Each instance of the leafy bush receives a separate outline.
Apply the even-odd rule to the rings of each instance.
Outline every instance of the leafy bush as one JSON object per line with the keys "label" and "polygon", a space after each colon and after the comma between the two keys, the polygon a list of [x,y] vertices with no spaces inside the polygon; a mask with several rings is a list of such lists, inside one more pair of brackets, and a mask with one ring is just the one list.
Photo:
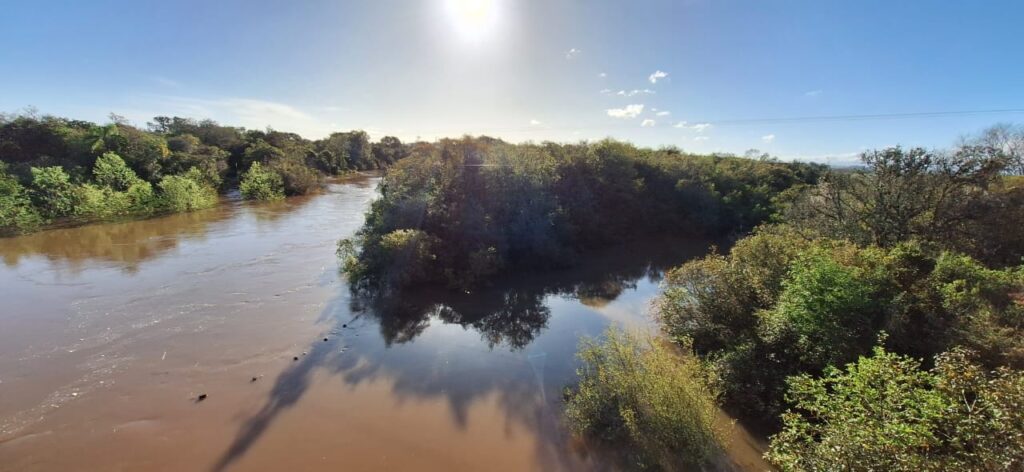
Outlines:
{"label": "leafy bush", "polygon": [[701,465],[709,463],[722,448],[723,433],[716,424],[717,411],[717,392],[700,362],[694,357],[677,355],[668,347],[651,337],[621,332],[613,328],[607,331],[602,342],[586,338],[581,342],[578,355],[583,364],[578,371],[580,381],[578,387],[568,392],[567,417],[571,426],[577,433],[608,442],[632,452],[632,459],[641,467],[674,470],[682,464]]}
{"label": "leafy bush", "polygon": [[33,202],[41,215],[47,218],[54,218],[72,215],[74,212],[79,200],[78,196],[68,174],[59,166],[38,168],[31,167],[32,181],[30,194]]}
{"label": "leafy bush", "polygon": [[189,177],[172,175],[163,177],[158,185],[160,192],[160,202],[162,207],[170,211],[179,212],[190,211],[214,206],[217,202],[217,195],[214,188],[204,185]]}
{"label": "leafy bush", "polygon": [[864,357],[844,370],[830,369],[820,380],[804,375],[791,378],[788,396],[796,407],[783,415],[784,429],[772,438],[767,458],[785,471],[871,471],[1020,470],[1024,465],[1024,372],[1005,369],[989,372],[970,362],[966,351],[958,350],[939,356],[934,369],[923,372],[918,361],[876,348],[873,357]]}
{"label": "leafy bush", "polygon": [[265,170],[259,162],[254,162],[249,169],[242,177],[240,184],[240,190],[243,197],[247,199],[256,200],[276,200],[284,197],[284,185],[282,177],[272,170]]}
{"label": "leafy bush", "polygon": [[43,219],[33,207],[27,191],[18,181],[15,177],[7,174],[6,164],[0,162],[0,235],[17,233],[32,230],[43,223]]}
{"label": "leafy bush", "polygon": [[315,191],[320,187],[321,181],[321,176],[315,169],[308,166],[300,159],[291,157],[287,157],[273,162],[268,166],[270,170],[278,174],[282,180],[284,195],[303,195],[311,193]]}
{"label": "leafy bush", "polygon": [[127,166],[121,157],[114,153],[108,152],[99,157],[95,163],[93,169],[93,175],[95,180],[98,185],[108,187],[115,191],[124,191],[140,180],[137,176],[134,171]]}
{"label": "leafy bush", "polygon": [[1024,269],[989,269],[970,257],[951,253],[932,254],[915,243],[901,243],[892,248],[858,247],[845,241],[803,239],[785,227],[769,227],[739,241],[728,256],[714,254],[670,271],[654,307],[667,333],[713,363],[723,382],[725,403],[749,417],[770,420],[784,409],[785,377],[804,373],[818,376],[828,365],[841,365],[867,353],[880,329],[891,333],[885,344],[898,352],[929,359],[956,346],[966,346],[981,353],[979,359],[985,366],[1024,366],[1024,305],[1015,299],[1024,291]]}
{"label": "leafy bush", "polygon": [[352,277],[360,277],[368,269],[362,265],[364,260],[371,260],[377,271],[372,276],[385,278],[390,285],[401,286],[412,280],[420,280],[436,259],[438,241],[423,231],[406,229],[391,232],[377,241],[364,258],[357,257],[355,242],[346,239],[339,243],[338,253],[342,260],[343,269]]}

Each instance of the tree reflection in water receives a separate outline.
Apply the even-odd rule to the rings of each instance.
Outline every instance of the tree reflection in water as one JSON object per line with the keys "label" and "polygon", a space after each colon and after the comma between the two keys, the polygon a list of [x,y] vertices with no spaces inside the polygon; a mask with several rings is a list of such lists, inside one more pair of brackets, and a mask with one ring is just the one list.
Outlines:
{"label": "tree reflection in water", "polygon": [[[611,467],[599,460],[585,465],[565,453],[570,450],[557,405],[559,389],[572,380],[574,343],[581,332],[598,333],[608,321],[583,316],[570,322],[575,328],[550,338],[540,338],[554,316],[570,316],[580,313],[571,309],[552,311],[553,298],[571,299],[592,307],[606,305],[646,277],[656,283],[665,269],[707,252],[707,241],[660,240],[636,242],[589,258],[571,270],[524,274],[496,281],[489,287],[470,293],[431,289],[397,292],[349,291],[327,305],[320,319],[331,324],[333,337],[310,344],[308,354],[284,370],[276,379],[272,391],[261,409],[243,423],[233,442],[212,469],[222,471],[246,453],[285,410],[296,405],[311,386],[313,372],[320,370],[339,376],[351,386],[387,378],[395,398],[443,398],[449,404],[453,423],[465,429],[471,405],[494,394],[508,421],[527,427],[537,435],[536,456],[542,470],[604,470]],[[471,346],[459,346],[454,351],[445,346],[446,339],[426,339],[414,342],[436,322],[457,325],[477,332],[493,353],[487,354]],[[371,328],[376,324],[381,338],[357,334],[365,327]]]}
{"label": "tree reflection in water", "polygon": [[555,296],[577,300],[587,306],[600,308],[615,300],[626,290],[635,288],[637,280],[646,277],[657,282],[665,270],[681,261],[706,252],[707,242],[680,241],[661,238],[637,242],[610,250],[588,259],[572,269],[522,274],[495,281],[491,286],[470,293],[434,288],[393,291],[352,288],[350,309],[354,313],[364,313],[375,318],[379,325],[381,336],[388,345],[412,341],[430,325],[432,319],[476,330],[490,347],[503,346],[515,350],[524,348],[546,328],[551,313],[545,299]]}

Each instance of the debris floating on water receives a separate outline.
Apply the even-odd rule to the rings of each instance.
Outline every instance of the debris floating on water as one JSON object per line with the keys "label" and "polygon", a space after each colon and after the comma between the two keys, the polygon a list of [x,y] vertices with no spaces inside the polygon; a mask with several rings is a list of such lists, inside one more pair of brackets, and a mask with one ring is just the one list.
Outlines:
{"label": "debris floating on water", "polygon": [[297,357],[296,355],[294,358],[293,356],[293,361],[298,361],[299,359],[298,355]]}
{"label": "debris floating on water", "polygon": [[196,401],[199,402],[200,402],[206,399],[208,395],[204,393],[198,396]]}

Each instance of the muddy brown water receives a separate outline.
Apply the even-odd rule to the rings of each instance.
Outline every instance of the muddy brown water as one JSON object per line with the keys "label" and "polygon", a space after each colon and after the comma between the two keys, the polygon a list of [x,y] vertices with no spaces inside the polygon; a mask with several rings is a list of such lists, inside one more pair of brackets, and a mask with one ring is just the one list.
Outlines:
{"label": "muddy brown water", "polygon": [[[582,336],[596,336],[611,323],[653,330],[647,311],[664,269],[708,251],[704,242],[647,242],[597,255],[571,271],[525,275],[470,294],[420,292],[375,301],[352,296],[339,273],[334,253],[336,241],[356,231],[375,192],[377,176],[361,176],[332,183],[324,194],[264,205],[229,201],[214,209],[145,220],[60,229],[0,241],[0,470],[7,471],[176,471],[385,470],[450,471],[607,470],[615,468],[605,453],[571,438],[561,421],[562,389],[574,379],[576,341]],[[762,470],[761,443],[734,426],[729,461],[736,470]]]}

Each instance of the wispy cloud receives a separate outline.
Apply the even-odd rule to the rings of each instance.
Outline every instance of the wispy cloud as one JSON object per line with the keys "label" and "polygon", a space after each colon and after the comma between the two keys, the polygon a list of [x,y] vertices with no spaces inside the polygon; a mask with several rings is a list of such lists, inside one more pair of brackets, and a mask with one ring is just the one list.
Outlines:
{"label": "wispy cloud", "polygon": [[774,134],[769,134],[761,137],[761,140],[766,143],[773,143],[776,137]]}
{"label": "wispy cloud", "polygon": [[653,90],[647,89],[634,89],[632,90],[620,90],[615,93],[617,96],[632,97],[638,95],[649,95],[657,93]]}
{"label": "wispy cloud", "polygon": [[607,77],[607,73],[603,72],[599,72],[601,73],[598,73],[598,77],[602,78],[606,78]]}
{"label": "wispy cloud", "polygon": [[643,112],[644,106],[643,104],[630,104],[623,108],[607,109],[607,115],[616,118],[635,118]]}
{"label": "wispy cloud", "polygon": [[690,125],[685,121],[680,121],[673,125],[674,128],[685,129],[689,129],[694,131],[698,133],[702,133],[711,128],[713,126],[708,123],[698,123]]}
{"label": "wispy cloud", "polygon": [[528,123],[532,126],[539,126],[543,124],[541,121],[535,119],[531,119]]}
{"label": "wispy cloud", "polygon": [[669,74],[661,70],[657,70],[651,74],[648,78],[651,84],[655,84],[661,79],[668,78]]}
{"label": "wispy cloud", "polygon": [[667,111],[658,111],[656,114],[656,116],[667,116],[671,115],[671,112]]}
{"label": "wispy cloud", "polygon": [[601,90],[600,93],[606,95],[612,94],[612,90],[606,88]]}
{"label": "wispy cloud", "polygon": [[693,138],[695,142],[696,141],[706,141],[710,139],[710,137],[706,136],[697,136]]}
{"label": "wispy cloud", "polygon": [[655,120],[651,119],[644,119],[641,124],[641,127],[654,127],[656,124]]}
{"label": "wispy cloud", "polygon": [[808,91],[803,94],[805,95],[803,96],[812,98],[820,96],[823,92],[822,90],[818,89],[819,90],[814,90]]}
{"label": "wispy cloud", "polygon": [[566,59],[570,59],[570,60],[574,58],[581,53],[582,53],[582,50],[575,48],[571,48],[571,49],[567,51],[565,55]]}

